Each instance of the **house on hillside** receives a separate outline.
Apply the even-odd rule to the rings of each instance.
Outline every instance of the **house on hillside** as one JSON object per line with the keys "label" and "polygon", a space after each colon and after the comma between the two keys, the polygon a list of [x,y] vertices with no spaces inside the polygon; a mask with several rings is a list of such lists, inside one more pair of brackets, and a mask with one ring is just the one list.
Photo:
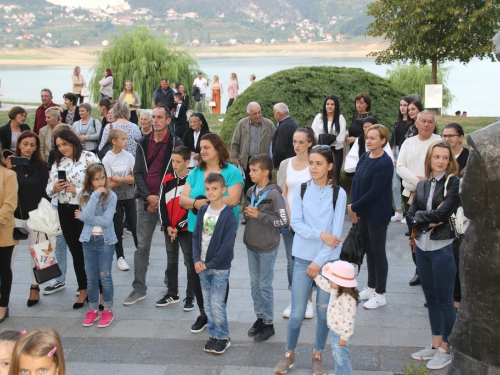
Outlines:
{"label": "house on hillside", "polygon": [[344,42],[345,40],[345,35],[343,34],[337,34],[335,38],[336,42]]}

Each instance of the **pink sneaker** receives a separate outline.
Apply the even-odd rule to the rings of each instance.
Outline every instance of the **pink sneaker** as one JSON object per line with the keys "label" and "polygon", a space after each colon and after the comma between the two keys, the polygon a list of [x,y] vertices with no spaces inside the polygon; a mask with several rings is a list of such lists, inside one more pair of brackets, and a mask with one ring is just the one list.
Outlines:
{"label": "pink sneaker", "polygon": [[99,317],[98,311],[96,310],[89,310],[86,315],[86,317],[83,323],[83,326],[88,327],[92,326],[94,323]]}
{"label": "pink sneaker", "polygon": [[112,311],[108,311],[106,310],[102,312],[101,317],[99,321],[98,326],[99,328],[103,328],[109,326],[113,320],[114,318]]}

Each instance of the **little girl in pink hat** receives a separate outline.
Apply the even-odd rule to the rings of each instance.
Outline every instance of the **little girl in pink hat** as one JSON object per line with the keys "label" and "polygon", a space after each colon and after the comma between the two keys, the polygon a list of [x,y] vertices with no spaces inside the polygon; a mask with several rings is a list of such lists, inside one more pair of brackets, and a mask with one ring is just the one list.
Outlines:
{"label": "little girl in pink hat", "polygon": [[349,356],[349,342],[353,334],[356,310],[359,300],[359,293],[356,287],[357,283],[355,279],[355,269],[350,263],[343,261],[337,261],[332,263],[326,263],[322,269],[322,275],[315,276],[315,281],[320,288],[331,295],[329,302],[327,313],[327,324],[330,330],[331,338],[332,352],[335,362],[335,367],[334,374],[352,375],[353,371]]}

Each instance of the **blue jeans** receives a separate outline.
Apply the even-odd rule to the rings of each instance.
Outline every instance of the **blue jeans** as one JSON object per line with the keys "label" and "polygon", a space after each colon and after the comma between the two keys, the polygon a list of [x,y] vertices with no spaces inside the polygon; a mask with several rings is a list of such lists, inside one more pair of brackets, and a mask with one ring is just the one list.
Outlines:
{"label": "blue jeans", "polygon": [[257,253],[247,249],[249,270],[251,285],[251,292],[254,305],[254,311],[257,317],[258,318],[263,319],[264,324],[272,324],[274,316],[274,296],[273,289],[274,267],[278,249],[271,252],[261,253]]}
{"label": "blue jeans", "polygon": [[448,343],[448,337],[451,333],[456,319],[456,311],[454,307],[454,300],[453,296],[456,271],[456,266],[452,243],[438,250],[432,251],[424,251],[416,245],[416,258],[421,284],[428,306],[428,311],[432,334],[435,336],[442,336],[443,342]]}
{"label": "blue jeans", "polygon": [[[402,209],[401,200],[402,199],[401,194],[401,180],[400,176],[396,173],[396,168],[394,168],[393,178],[392,183],[392,193],[395,206],[396,210],[400,210]],[[395,153],[395,160],[397,160],[399,153],[399,148],[400,147],[396,146]]]}
{"label": "blue jeans", "polygon": [[290,290],[291,288],[293,275],[294,263],[292,255],[292,251],[294,235],[289,229],[289,227],[285,227],[287,228],[284,228],[282,233],[283,241],[285,247],[287,263],[287,268],[288,284]]}
{"label": "blue jeans", "polygon": [[[287,351],[293,351],[296,349],[302,323],[305,313],[309,294],[313,283],[313,279],[307,275],[306,271],[311,262],[310,261],[295,257],[292,288],[291,293],[291,312],[287,328]],[[319,351],[324,351],[329,330],[327,324],[327,308],[331,294],[325,292],[321,288],[317,288],[316,310],[317,320],[315,345],[314,350]]]}
{"label": "blue jeans", "polygon": [[210,337],[218,339],[229,339],[229,332],[227,319],[225,298],[230,270],[223,270],[209,269],[201,272],[199,276],[202,289],[205,312],[208,318],[207,329]]}
{"label": "blue jeans", "polygon": [[104,307],[110,308],[113,304],[114,289],[111,270],[113,258],[115,250],[115,245],[105,245],[103,236],[96,236],[92,235],[89,242],[82,242],[87,278],[87,285],[90,310],[91,309],[97,310],[99,302],[99,280],[101,283],[104,303]]}
{"label": "blue jeans", "polygon": [[350,347],[349,340],[346,346],[339,346],[338,341],[342,337],[331,330],[330,331],[331,338],[332,354],[335,362],[335,366],[333,375],[353,375],[353,371],[351,363],[349,357]]}

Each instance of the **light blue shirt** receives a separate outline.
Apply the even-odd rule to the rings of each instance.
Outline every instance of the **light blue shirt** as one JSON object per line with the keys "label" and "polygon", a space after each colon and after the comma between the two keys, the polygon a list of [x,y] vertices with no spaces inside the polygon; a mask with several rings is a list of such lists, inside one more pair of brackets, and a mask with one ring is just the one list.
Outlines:
{"label": "light blue shirt", "polygon": [[115,233],[113,219],[116,208],[117,200],[116,194],[112,191],[109,192],[110,196],[103,205],[100,199],[100,192],[96,190],[91,194],[86,191],[82,194],[86,195],[90,195],[88,202],[82,206],[81,212],[78,219],[84,223],[83,229],[79,239],[80,242],[89,242],[92,234],[92,228],[96,226],[101,227],[103,231],[104,241],[106,245],[112,245],[117,243],[117,238]]}
{"label": "light blue shirt", "polygon": [[345,190],[340,187],[335,212],[333,209],[333,197],[332,184],[321,188],[312,181],[307,182],[308,185],[302,201],[301,194],[301,184],[297,185],[294,195],[291,216],[291,226],[295,233],[292,251],[293,256],[309,261],[313,261],[321,267],[329,261],[335,260],[339,258],[342,246],[342,242],[334,249],[329,246],[319,239],[322,232],[330,232],[337,237],[341,238],[344,222],[346,209],[347,197]]}

